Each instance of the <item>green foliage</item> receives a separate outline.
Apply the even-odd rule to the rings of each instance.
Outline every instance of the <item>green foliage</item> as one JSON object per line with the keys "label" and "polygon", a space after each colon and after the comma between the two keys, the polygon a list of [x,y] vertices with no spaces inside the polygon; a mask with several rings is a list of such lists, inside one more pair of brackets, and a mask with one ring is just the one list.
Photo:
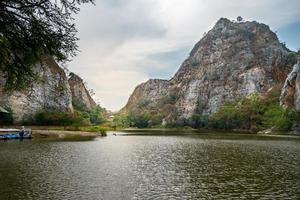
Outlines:
{"label": "green foliage", "polygon": [[68,59],[76,54],[77,50],[76,41],[79,39],[75,36],[77,32],[72,15],[78,13],[80,4],[84,3],[93,2],[93,0],[76,0],[42,1],[0,0],[0,70],[6,79],[6,83],[7,89],[21,89],[26,86],[34,80],[36,76],[32,68],[33,64],[42,61],[45,56],[53,56],[59,61]]}
{"label": "green foliage", "polygon": [[91,123],[97,125],[101,124],[105,122],[106,122],[105,113],[106,115],[106,110],[103,108],[99,106],[96,106],[96,107],[88,112],[88,113],[90,120]]}
{"label": "green foliage", "polygon": [[87,111],[86,106],[83,102],[84,101],[79,100],[75,98],[72,100],[72,104],[75,110],[83,112],[86,112]]}
{"label": "green foliage", "polygon": [[62,112],[54,111],[48,112],[46,111],[42,111],[36,114],[36,115],[33,123],[37,125],[60,125],[65,126],[70,125],[75,122],[73,118],[74,118],[72,114],[73,113]]}
{"label": "green foliage", "polygon": [[291,53],[288,53],[287,58],[287,63],[294,63],[292,64],[297,63],[297,54],[293,52],[289,52]]}
{"label": "green foliage", "polygon": [[88,124],[99,125],[104,123],[105,121],[106,123],[106,112],[105,108],[102,108],[102,107],[98,105],[94,108],[90,110],[82,109],[85,107],[82,103],[78,102],[74,104],[74,100],[73,102],[74,108],[75,109],[75,113],[85,119],[85,120],[84,124]]}
{"label": "green foliage", "polygon": [[145,128],[149,127],[151,118],[149,113],[145,112],[143,113],[142,113],[135,115],[129,115],[129,119],[130,119],[133,125],[139,128]]}
{"label": "green foliage", "polygon": [[214,127],[212,128],[223,129],[231,129],[235,128],[240,127],[241,123],[241,118],[237,108],[234,104],[229,104],[222,106],[210,119],[210,126]]}
{"label": "green foliage", "polygon": [[260,97],[256,94],[252,94],[251,96],[241,99],[231,103],[226,104],[219,109],[209,120],[209,127],[220,129],[242,129],[256,131],[268,128],[273,127],[278,130],[289,130],[295,122],[299,119],[298,115],[295,111],[288,109],[283,109],[279,104],[279,97],[280,91],[275,89],[276,90],[270,91],[265,97]]}
{"label": "green foliage", "polygon": [[267,102],[263,102],[261,98],[257,94],[253,94],[249,96],[231,103],[228,103],[223,106],[214,114],[212,116],[210,120],[210,126],[214,128],[223,129],[243,129],[256,131],[261,127],[262,123],[262,117],[267,105]]}
{"label": "green foliage", "polygon": [[73,126],[75,124],[79,126],[82,126],[91,125],[89,113],[85,112],[83,112],[75,111],[72,116],[71,120],[73,120],[73,124],[72,122]]}
{"label": "green foliage", "polygon": [[115,116],[113,122],[116,127],[128,128],[128,127],[147,128],[148,128],[161,125],[163,117],[162,115],[158,114],[151,114],[147,112],[141,112],[143,113],[133,114],[132,113],[128,115],[126,114],[121,114],[117,116]]}
{"label": "green foliage", "polygon": [[148,127],[153,127],[160,126],[162,125],[163,115],[159,114],[151,114],[150,117],[150,119]]}
{"label": "green foliage", "polygon": [[288,49],[286,45],[286,42],[280,42],[282,46],[284,49]]}
{"label": "green foliage", "polygon": [[195,59],[194,58],[191,62],[191,64],[194,68],[195,67],[199,65],[199,61],[198,61]]}
{"label": "green foliage", "polygon": [[169,94],[165,96],[161,99],[163,105],[164,104],[175,104],[177,99],[177,98],[176,94],[172,93]]}
{"label": "green foliage", "polygon": [[76,111],[73,113],[68,112],[52,111],[41,111],[35,115],[33,122],[31,122],[32,124],[41,125],[50,125],[63,126],[67,126],[71,125],[75,127],[90,125],[90,119],[88,113],[80,112]]}
{"label": "green foliage", "polygon": [[151,100],[147,98],[142,98],[138,103],[138,105],[137,105],[139,109],[141,109],[147,106],[151,103]]}
{"label": "green foliage", "polygon": [[120,127],[127,128],[131,126],[132,124],[131,125],[131,120],[128,115],[124,114],[122,114],[114,116],[113,123],[115,127]]}
{"label": "green foliage", "polygon": [[294,111],[289,109],[284,109],[278,105],[274,105],[274,106],[269,107],[267,111],[264,113],[263,124],[267,127],[274,127],[278,130],[284,131],[288,130],[293,126],[294,122],[298,120],[299,118],[298,114]]}
{"label": "green foliage", "polygon": [[106,136],[107,134],[107,129],[102,127],[96,126],[94,126],[90,128],[89,131],[94,132],[100,133],[102,137],[103,136]]}
{"label": "green foliage", "polygon": [[207,115],[194,114],[191,118],[190,121],[190,125],[194,128],[201,128],[206,127],[208,126],[209,118]]}

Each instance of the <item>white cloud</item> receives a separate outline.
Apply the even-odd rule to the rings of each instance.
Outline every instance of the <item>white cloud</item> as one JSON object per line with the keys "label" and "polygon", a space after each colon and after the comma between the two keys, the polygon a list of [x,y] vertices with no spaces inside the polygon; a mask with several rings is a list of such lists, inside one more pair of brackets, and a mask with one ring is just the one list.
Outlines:
{"label": "white cloud", "polygon": [[[81,51],[78,55],[69,65],[69,69],[80,75],[96,93],[96,98],[100,100],[101,104],[109,109],[116,110],[124,106],[129,96],[136,85],[150,77],[150,74],[161,72],[161,78],[169,78],[181,62],[201,36],[211,28],[219,18],[224,17],[234,19],[240,15],[247,20],[254,20],[268,24],[272,29],[276,29],[298,20],[300,16],[298,9],[300,5],[299,0],[291,0],[287,2],[283,0],[232,0],[228,1],[222,0],[129,0],[125,1],[97,0],[96,6],[88,5],[83,5],[80,14],[76,16],[76,22],[79,33],[79,47]],[[178,51],[185,52],[173,63],[174,57],[166,53]],[[168,65],[168,57],[163,59],[159,56],[153,57],[153,55],[169,55],[169,60],[174,66]],[[170,75],[166,75],[165,71],[170,71]]]}

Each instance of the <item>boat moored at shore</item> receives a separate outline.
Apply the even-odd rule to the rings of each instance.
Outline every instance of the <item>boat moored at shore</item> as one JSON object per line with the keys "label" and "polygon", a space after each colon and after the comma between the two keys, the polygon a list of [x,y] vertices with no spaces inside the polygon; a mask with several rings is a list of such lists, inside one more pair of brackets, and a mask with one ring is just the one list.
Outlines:
{"label": "boat moored at shore", "polygon": [[21,129],[0,129],[0,140],[17,139],[31,139],[32,137],[32,131],[30,130],[26,130],[23,128]]}

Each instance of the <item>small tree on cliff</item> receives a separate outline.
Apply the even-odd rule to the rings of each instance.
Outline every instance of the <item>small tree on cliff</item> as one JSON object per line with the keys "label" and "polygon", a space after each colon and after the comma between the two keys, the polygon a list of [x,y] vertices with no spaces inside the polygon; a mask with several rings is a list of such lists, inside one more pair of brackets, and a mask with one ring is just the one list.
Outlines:
{"label": "small tree on cliff", "polygon": [[7,89],[21,89],[32,81],[35,74],[32,69],[32,65],[42,60],[44,56],[53,56],[59,61],[66,60],[75,55],[77,50],[76,42],[78,39],[76,36],[76,30],[72,15],[78,13],[80,4],[85,3],[93,3],[95,0],[59,0],[55,1],[49,0],[0,0],[0,72],[6,79],[6,83]]}
{"label": "small tree on cliff", "polygon": [[243,20],[244,19],[240,16],[237,17],[237,22],[242,22]]}

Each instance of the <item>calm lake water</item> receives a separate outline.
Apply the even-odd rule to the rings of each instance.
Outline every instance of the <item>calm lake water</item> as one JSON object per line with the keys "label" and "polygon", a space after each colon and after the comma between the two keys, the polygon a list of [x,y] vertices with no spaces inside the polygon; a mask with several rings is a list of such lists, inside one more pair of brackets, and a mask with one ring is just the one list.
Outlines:
{"label": "calm lake water", "polygon": [[128,199],[300,199],[300,139],[294,138],[274,138],[270,137],[220,134],[180,134],[176,135],[149,134],[145,135],[130,135],[115,136],[111,135],[91,141],[79,141],[75,142],[42,140],[20,141],[0,141],[0,199],[24,200],[29,199],[39,200],[52,199],[86,199],[90,200],[103,199],[107,200]]}

